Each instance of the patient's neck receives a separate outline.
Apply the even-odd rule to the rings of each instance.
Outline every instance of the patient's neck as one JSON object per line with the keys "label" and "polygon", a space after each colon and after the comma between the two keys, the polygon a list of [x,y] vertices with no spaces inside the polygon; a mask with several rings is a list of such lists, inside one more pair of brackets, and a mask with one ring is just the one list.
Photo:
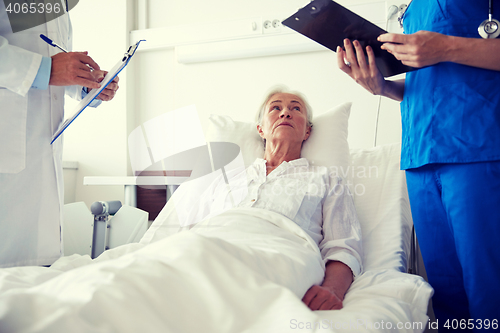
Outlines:
{"label": "patient's neck", "polygon": [[266,175],[268,175],[275,169],[284,161],[288,162],[297,159],[301,158],[301,146],[294,145],[292,146],[286,142],[284,143],[274,143],[267,141],[266,146],[264,158],[266,161]]}

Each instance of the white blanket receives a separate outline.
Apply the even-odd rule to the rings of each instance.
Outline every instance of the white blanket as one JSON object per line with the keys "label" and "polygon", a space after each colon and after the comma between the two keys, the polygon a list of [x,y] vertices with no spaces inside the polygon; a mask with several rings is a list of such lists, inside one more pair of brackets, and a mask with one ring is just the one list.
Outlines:
{"label": "white blanket", "polygon": [[430,289],[421,278],[393,271],[370,271],[356,279],[346,297],[343,310],[337,311],[311,311],[301,302],[301,297],[311,285],[322,283],[324,267],[317,247],[307,234],[292,222],[275,213],[250,209],[230,210],[215,219],[200,224],[191,231],[185,231],[150,244],[129,244],[106,252],[93,262],[88,256],[73,256],[60,259],[51,268],[31,267],[12,268],[0,270],[0,332],[121,332],[190,332],[288,332],[337,331],[341,330],[382,332],[381,324],[396,326],[400,322],[407,326],[414,323],[411,329],[401,331],[423,331],[414,325],[427,321],[425,313]]}

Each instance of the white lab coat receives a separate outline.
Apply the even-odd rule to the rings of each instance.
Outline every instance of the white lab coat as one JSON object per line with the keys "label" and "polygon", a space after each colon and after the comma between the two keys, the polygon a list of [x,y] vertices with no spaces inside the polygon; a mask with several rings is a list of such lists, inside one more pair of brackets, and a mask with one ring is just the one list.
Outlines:
{"label": "white lab coat", "polygon": [[[0,267],[28,265],[50,265],[62,255],[61,236],[61,226],[63,199],[62,150],[62,138],[50,145],[52,135],[63,120],[64,87],[49,86],[47,90],[30,89],[39,68],[42,56],[52,56],[60,51],[41,40],[39,35],[43,33],[66,49],[71,50],[71,26],[68,13],[45,24],[20,32],[12,33],[3,1],[0,1]],[[81,87],[73,86],[66,90],[75,95]]]}

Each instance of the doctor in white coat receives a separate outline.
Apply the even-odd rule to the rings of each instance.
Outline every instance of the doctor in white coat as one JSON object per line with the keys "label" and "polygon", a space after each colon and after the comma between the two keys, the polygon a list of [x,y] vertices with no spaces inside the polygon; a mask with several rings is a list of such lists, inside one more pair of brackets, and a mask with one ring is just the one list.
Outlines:
{"label": "doctor in white coat", "polygon": [[[67,13],[51,21],[27,30],[13,33],[7,15],[4,1],[0,1],[0,267],[32,265],[50,265],[62,255],[61,226],[63,199],[62,154],[62,141],[60,138],[51,145],[51,137],[63,120],[64,93],[66,93],[77,99],[82,99],[82,86],[94,89],[99,87],[98,81],[102,79],[103,73],[95,62],[84,53],[64,53],[41,40],[39,35],[44,34],[66,50],[71,50],[71,25]],[[98,97],[102,100],[111,100],[118,87],[116,80]],[[97,71],[91,72],[87,65],[91,66]]]}

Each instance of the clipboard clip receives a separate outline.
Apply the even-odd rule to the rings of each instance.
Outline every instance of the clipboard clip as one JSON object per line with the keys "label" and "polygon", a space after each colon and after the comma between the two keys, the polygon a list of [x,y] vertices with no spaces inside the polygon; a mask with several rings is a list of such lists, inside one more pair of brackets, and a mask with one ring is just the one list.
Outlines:
{"label": "clipboard clip", "polygon": [[135,44],[130,46],[126,53],[125,53],[123,58],[122,61],[125,61],[132,57],[135,53],[136,50],[141,42],[146,40],[140,40]]}

